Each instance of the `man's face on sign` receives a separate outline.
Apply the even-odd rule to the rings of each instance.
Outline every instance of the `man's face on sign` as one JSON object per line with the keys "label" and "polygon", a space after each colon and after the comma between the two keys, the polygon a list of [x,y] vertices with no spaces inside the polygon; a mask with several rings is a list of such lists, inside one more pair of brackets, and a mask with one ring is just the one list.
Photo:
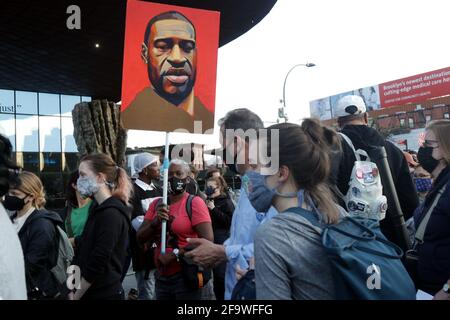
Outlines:
{"label": "man's face on sign", "polygon": [[147,45],[148,50],[148,71],[149,79],[155,90],[158,94],[173,104],[178,105],[189,96],[194,86],[196,75],[196,64],[197,54],[195,36],[195,31],[192,25],[186,21],[171,19],[164,19],[156,22],[152,25]]}

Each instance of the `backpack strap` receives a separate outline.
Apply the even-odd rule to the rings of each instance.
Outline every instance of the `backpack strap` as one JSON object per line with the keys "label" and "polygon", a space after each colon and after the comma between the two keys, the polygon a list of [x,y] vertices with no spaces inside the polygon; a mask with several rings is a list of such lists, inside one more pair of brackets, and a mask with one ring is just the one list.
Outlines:
{"label": "backpack strap", "polygon": [[360,161],[360,157],[357,153],[353,144],[350,138],[346,135],[341,132],[338,132],[338,133],[346,142],[351,148],[352,149],[357,160],[358,161]]}
{"label": "backpack strap", "polygon": [[447,187],[446,183],[444,186],[440,188],[434,199],[432,204],[429,208],[425,216],[424,217],[416,230],[415,237],[415,241],[416,239],[417,243],[422,244],[425,233],[426,228],[432,213],[442,195],[445,191]]}
{"label": "backpack strap", "polygon": [[190,221],[192,222],[192,202],[195,196],[189,194],[188,198],[186,202],[186,211]]}
{"label": "backpack strap", "polygon": [[361,149],[355,150],[355,148],[350,138],[346,135],[341,132],[338,132],[340,136],[344,139],[351,148],[353,150],[355,157],[357,161],[363,161],[361,160],[361,156],[362,156],[366,157],[367,161],[371,161],[366,151]]}

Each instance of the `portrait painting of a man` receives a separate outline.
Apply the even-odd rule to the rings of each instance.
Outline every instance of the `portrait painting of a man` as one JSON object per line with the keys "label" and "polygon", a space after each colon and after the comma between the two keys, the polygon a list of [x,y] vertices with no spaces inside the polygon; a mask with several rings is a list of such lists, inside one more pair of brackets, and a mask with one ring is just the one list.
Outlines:
{"label": "portrait painting of a man", "polygon": [[[122,117],[125,128],[132,129],[164,131],[168,132],[181,129],[194,133],[194,121],[200,121],[203,132],[214,127],[214,109],[205,105],[197,92],[199,52],[196,26],[186,15],[176,10],[169,10],[157,14],[149,18],[143,31],[139,55],[141,67],[145,69],[147,75],[146,84],[141,90],[135,92],[134,96],[126,106],[122,101]],[[214,90],[215,88],[215,69],[209,76],[214,78]],[[128,85],[124,81],[123,86]],[[132,51],[137,54],[137,50]],[[202,70],[207,72],[207,68]],[[203,79],[208,79],[204,75]]]}

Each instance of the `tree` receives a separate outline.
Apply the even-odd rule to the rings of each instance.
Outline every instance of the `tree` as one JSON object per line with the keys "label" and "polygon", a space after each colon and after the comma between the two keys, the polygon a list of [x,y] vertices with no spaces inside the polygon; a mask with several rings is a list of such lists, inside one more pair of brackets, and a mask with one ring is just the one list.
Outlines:
{"label": "tree", "polygon": [[104,153],[110,155],[118,165],[123,166],[125,162],[125,153],[127,142],[127,131],[123,126],[121,120],[120,106],[106,100],[95,100],[91,102],[83,102],[76,105],[72,112],[74,128],[74,136],[80,156],[92,153]]}

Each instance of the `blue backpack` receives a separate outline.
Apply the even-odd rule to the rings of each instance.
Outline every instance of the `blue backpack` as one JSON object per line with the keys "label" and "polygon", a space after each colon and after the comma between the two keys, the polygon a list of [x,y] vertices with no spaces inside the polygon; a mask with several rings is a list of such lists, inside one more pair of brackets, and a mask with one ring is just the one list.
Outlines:
{"label": "blue backpack", "polygon": [[345,217],[336,225],[324,225],[313,212],[298,208],[292,208],[288,210],[300,215],[309,221],[313,225],[322,229],[322,243],[328,255],[331,264],[337,300],[416,300],[416,290],[413,282],[401,261],[403,254],[402,249],[387,240],[380,230],[378,221],[373,219],[350,217]]}

